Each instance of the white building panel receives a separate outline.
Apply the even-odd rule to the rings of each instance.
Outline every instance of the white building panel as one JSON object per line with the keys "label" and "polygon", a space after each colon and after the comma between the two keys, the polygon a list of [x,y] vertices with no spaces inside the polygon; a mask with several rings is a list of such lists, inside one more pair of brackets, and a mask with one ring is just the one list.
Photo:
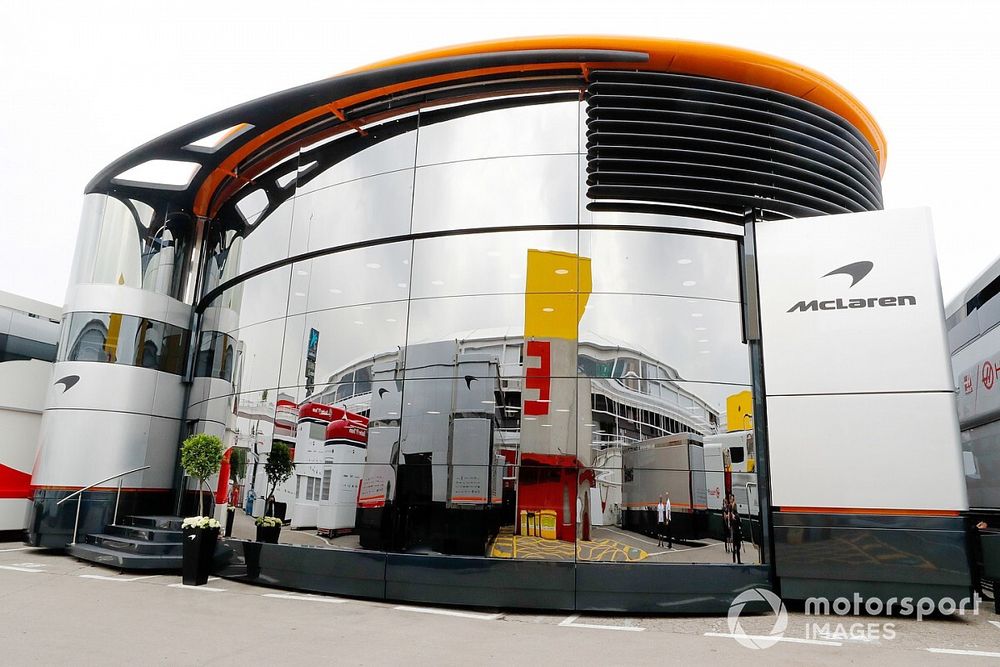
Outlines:
{"label": "white building panel", "polygon": [[954,397],[950,392],[870,395],[772,396],[767,398],[769,448],[771,464],[772,502],[776,507],[963,510],[968,509]]}

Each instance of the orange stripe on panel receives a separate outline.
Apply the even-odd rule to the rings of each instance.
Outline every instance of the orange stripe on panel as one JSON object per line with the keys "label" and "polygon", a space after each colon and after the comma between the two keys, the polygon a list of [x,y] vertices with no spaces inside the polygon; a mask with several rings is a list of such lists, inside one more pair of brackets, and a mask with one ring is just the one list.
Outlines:
{"label": "orange stripe on panel", "polygon": [[960,515],[960,511],[954,510],[883,508],[847,508],[825,507],[805,507],[783,506],[775,509],[781,512],[786,513],[827,514],[874,515],[925,516],[943,516],[956,517]]}

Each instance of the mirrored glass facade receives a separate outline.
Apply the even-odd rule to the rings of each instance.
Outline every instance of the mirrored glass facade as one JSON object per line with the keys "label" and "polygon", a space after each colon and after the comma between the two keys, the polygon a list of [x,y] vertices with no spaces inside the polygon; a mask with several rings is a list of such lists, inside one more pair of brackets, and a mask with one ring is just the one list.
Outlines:
{"label": "mirrored glass facade", "polygon": [[[421,111],[382,135],[335,137],[299,150],[284,198],[255,218],[235,213],[208,231],[210,246],[190,412],[232,434],[234,444],[247,450],[250,464],[234,486],[241,507],[253,488],[253,515],[272,510],[288,519],[280,541],[326,548],[532,560],[650,563],[733,562],[728,537],[741,535],[743,563],[760,562],[749,353],[743,337],[738,227],[665,215],[594,213],[587,210],[583,102],[562,101]],[[262,466],[275,441],[292,448],[296,473],[271,491]],[[236,537],[255,538],[249,518],[236,528]]]}

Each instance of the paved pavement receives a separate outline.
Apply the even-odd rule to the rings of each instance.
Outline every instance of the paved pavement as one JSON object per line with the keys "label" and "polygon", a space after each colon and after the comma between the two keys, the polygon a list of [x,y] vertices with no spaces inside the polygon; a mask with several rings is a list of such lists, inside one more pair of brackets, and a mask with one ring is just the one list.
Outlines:
{"label": "paved pavement", "polygon": [[[607,617],[596,615],[519,613],[419,606],[309,595],[215,579],[200,588],[183,588],[177,575],[141,575],[88,565],[56,553],[0,542],[0,663],[6,666],[63,664],[98,665],[170,664],[175,665],[293,664],[319,661],[346,664],[468,665],[490,660],[502,664],[660,665],[671,662],[802,664],[974,664],[1000,661],[1000,618],[985,604],[978,615],[923,620],[877,617],[810,618],[792,611],[783,641],[761,651],[742,647],[731,636],[725,617]],[[773,615],[740,619],[748,634],[768,634],[774,623]],[[831,624],[825,633],[806,630],[813,620]],[[839,637],[837,623],[855,638]]]}

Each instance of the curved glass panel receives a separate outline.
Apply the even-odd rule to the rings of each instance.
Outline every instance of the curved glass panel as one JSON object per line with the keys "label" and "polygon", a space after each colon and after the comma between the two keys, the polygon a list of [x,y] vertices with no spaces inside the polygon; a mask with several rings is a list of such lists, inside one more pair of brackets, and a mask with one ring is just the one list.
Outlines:
{"label": "curved glass panel", "polygon": [[[352,134],[336,137],[303,149],[298,157],[300,181],[297,194],[304,194],[342,183],[389,172],[413,169],[418,134],[414,131],[408,132],[379,141],[377,137],[370,137],[377,142],[355,153],[359,146],[358,135]],[[324,166],[331,161],[332,166]]]}
{"label": "curved glass panel", "polygon": [[[428,239],[413,242],[413,283],[411,294],[413,298],[435,297],[480,294],[492,294],[575,290],[577,239],[578,235],[575,230],[560,231],[487,233]],[[527,282],[528,249],[534,249],[555,255],[561,253],[564,265],[552,266],[551,280]]]}
{"label": "curved glass panel", "polygon": [[413,173],[407,170],[368,177],[300,195],[295,198],[295,216],[296,242],[301,243],[301,234],[307,234],[308,241],[305,248],[297,247],[298,251],[315,250],[375,239],[408,234],[410,230],[410,216],[413,186]]}
{"label": "curved glass panel", "polygon": [[285,317],[288,306],[289,284],[291,268],[286,265],[238,283],[215,298],[203,313],[203,328],[225,332],[229,332],[270,320]]}
{"label": "curved glass panel", "polygon": [[574,155],[536,155],[524,157],[493,158],[420,167],[416,169],[412,227],[414,233],[446,229],[577,223],[578,173],[578,157]]}
{"label": "curved glass panel", "polygon": [[237,343],[236,339],[221,332],[206,331],[201,334],[195,365],[195,377],[209,377],[232,382]]}
{"label": "curved glass panel", "polygon": [[245,228],[240,245],[235,246],[236,252],[230,252],[226,259],[226,263],[237,262],[236,267],[227,267],[227,272],[234,277],[271,262],[285,259],[288,254],[294,204],[293,200],[289,199],[251,226]]}
{"label": "curved glass panel", "polygon": [[614,375],[637,378],[664,372],[672,379],[749,385],[749,362],[747,349],[741,338],[741,309],[738,303],[701,299],[625,294],[592,294],[582,314],[579,333],[581,348],[588,347],[596,359],[606,363],[614,356]]}
{"label": "curved glass panel", "polygon": [[192,231],[190,217],[180,212],[158,211],[138,200],[116,198],[111,196],[91,194],[86,197],[71,275],[71,284],[84,284],[93,283],[129,286],[168,295],[180,299],[182,295],[189,240]]}
{"label": "curved glass panel", "polygon": [[285,325],[284,320],[278,319],[256,324],[230,332],[229,336],[236,341],[235,350],[235,357],[232,363],[232,384],[224,383],[213,385],[211,398],[232,393],[247,393],[260,392],[263,401],[277,387]]}
{"label": "curved glass panel", "polygon": [[307,394],[326,392],[325,385],[351,381],[359,370],[370,369],[377,363],[398,361],[405,338],[407,315],[407,301],[402,301],[367,304],[320,311],[289,319],[288,335],[281,374],[283,385],[288,387],[301,385],[307,387]]}
{"label": "curved glass panel", "polygon": [[[417,166],[474,159],[526,155],[555,154],[574,154],[578,152],[578,140],[577,125],[580,121],[578,101],[543,104],[534,104],[465,115],[440,122],[433,122],[435,115],[442,115],[440,111],[422,112],[417,149]],[[448,110],[457,115],[462,113],[462,105]]]}
{"label": "curved glass panel", "polygon": [[292,284],[288,301],[289,315],[353,305],[405,299],[409,295],[410,267],[412,248],[411,241],[365,248],[323,256],[294,264],[291,276]]}
{"label": "curved glass panel", "polygon": [[676,234],[609,230],[585,230],[580,232],[580,255],[591,260],[594,293],[602,292],[681,296],[723,300],[740,302],[740,281],[736,242],[728,240]]}
{"label": "curved glass panel", "polygon": [[110,313],[77,312],[65,315],[63,322],[63,342],[60,346],[57,361],[91,361],[143,367],[175,374],[183,374],[188,332],[178,327],[146,318]]}

